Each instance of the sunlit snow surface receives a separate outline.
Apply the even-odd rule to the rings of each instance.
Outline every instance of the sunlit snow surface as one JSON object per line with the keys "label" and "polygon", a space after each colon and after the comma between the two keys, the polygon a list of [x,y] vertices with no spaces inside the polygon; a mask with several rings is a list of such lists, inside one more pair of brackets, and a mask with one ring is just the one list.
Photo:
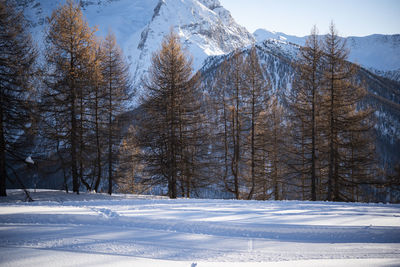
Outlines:
{"label": "sunlit snow surface", "polygon": [[229,266],[396,266],[400,263],[400,205],[283,201],[275,202],[186,199],[171,200],[163,198],[138,196],[82,194],[78,196],[62,192],[42,190],[31,194],[35,202],[27,203],[19,201],[24,198],[22,191],[8,191],[9,197],[0,199],[0,266],[80,266],[84,265],[109,266]]}

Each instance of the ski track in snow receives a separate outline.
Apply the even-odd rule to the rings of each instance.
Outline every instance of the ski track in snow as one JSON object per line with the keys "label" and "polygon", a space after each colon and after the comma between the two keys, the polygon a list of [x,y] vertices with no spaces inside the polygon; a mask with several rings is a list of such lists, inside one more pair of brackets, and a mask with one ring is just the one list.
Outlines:
{"label": "ski track in snow", "polygon": [[[184,199],[173,200],[140,196],[89,194],[73,195],[57,191],[41,190],[31,194],[36,201],[32,203],[19,202],[23,197],[21,190],[8,191],[10,197],[0,200],[0,266],[20,266],[40,262],[40,266],[54,266],[50,260],[57,255],[59,266],[73,266],[85,264],[106,266],[108,261],[116,262],[122,266],[136,263],[135,266],[198,266],[241,266],[259,266],[261,262],[269,265],[280,264],[288,261],[297,266],[339,265],[364,266],[367,260],[375,266],[399,266],[400,260],[400,205],[345,203],[287,201],[251,201]],[[97,261],[100,256],[105,262]]]}

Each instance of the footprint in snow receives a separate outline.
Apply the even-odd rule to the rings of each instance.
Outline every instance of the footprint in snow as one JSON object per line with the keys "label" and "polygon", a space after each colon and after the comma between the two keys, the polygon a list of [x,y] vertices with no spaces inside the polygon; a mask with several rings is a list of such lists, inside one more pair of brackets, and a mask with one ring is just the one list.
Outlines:
{"label": "footprint in snow", "polygon": [[92,210],[98,213],[104,217],[107,218],[115,218],[119,217],[119,214],[109,209],[103,208],[95,209],[97,208],[92,208]]}

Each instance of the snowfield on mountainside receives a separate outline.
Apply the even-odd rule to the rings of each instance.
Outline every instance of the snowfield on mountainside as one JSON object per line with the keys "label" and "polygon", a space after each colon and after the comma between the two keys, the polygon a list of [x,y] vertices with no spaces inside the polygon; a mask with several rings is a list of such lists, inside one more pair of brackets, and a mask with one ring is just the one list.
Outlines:
{"label": "snowfield on mountainside", "polygon": [[23,202],[24,196],[22,190],[9,190],[7,198],[0,199],[0,266],[7,266],[111,266],[185,266],[189,267],[216,266],[378,266],[398,266],[400,261],[400,205],[386,204],[342,203],[295,201],[247,201],[225,200],[181,199],[173,200],[161,197],[116,194],[112,195],[83,193],[77,195],[60,191],[40,190],[31,193],[34,202]]}
{"label": "snowfield on mountainside", "polygon": [[[193,57],[193,67],[195,71],[201,68],[204,61],[208,56],[223,55],[236,49],[248,46],[255,42],[254,37],[243,27],[237,24],[228,10],[222,7],[218,0],[188,0],[184,1],[178,0],[126,0],[100,1],[83,1],[83,11],[90,26],[96,26],[98,30],[97,35],[106,36],[109,30],[115,33],[117,40],[129,62],[134,85],[139,86],[151,63],[152,54],[159,49],[164,36],[173,30],[179,34],[184,49]],[[25,9],[26,16],[31,23],[33,37],[39,44],[43,43],[46,30],[46,17],[51,15],[52,10],[59,6],[65,0],[30,0]]]}
{"label": "snowfield on mountainside", "polygon": [[[306,38],[273,32],[263,29],[259,29],[252,34],[236,22],[230,11],[223,7],[219,0],[108,0],[86,1],[82,0],[83,12],[90,26],[97,26],[98,30],[97,34],[104,37],[110,29],[116,34],[117,40],[129,62],[134,84],[139,86],[150,65],[152,53],[159,49],[162,39],[172,29],[176,31],[180,37],[184,47],[193,58],[194,72],[202,67],[205,60],[211,56],[225,55],[235,50],[248,47],[255,43],[261,43],[266,40],[275,39],[287,44],[292,43],[303,46]],[[347,45],[351,48],[349,60],[371,70],[380,71],[384,75],[388,72],[393,72],[394,78],[398,75],[400,68],[400,56],[399,49],[400,35],[384,35],[377,34],[363,37],[347,37]],[[38,44],[43,50],[45,32],[47,28],[46,17],[50,16],[52,11],[66,1],[63,0],[28,0],[20,3],[25,3],[25,13],[31,25],[31,32]],[[325,29],[321,29],[321,34],[325,34]]]}

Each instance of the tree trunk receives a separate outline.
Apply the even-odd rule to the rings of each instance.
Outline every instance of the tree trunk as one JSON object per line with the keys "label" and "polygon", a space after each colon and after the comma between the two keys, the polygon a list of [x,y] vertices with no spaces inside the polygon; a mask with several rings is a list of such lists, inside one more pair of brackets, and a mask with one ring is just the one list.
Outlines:
{"label": "tree trunk", "polygon": [[83,160],[84,143],[83,135],[84,129],[84,107],[83,103],[84,101],[83,96],[83,92],[81,92],[80,103],[80,118],[79,137],[79,179],[81,182],[86,188],[86,190],[90,191],[91,189],[90,185],[85,181],[84,176],[84,158]]}
{"label": "tree trunk", "polygon": [[96,88],[95,103],[95,117],[96,137],[97,157],[97,176],[94,188],[95,191],[98,192],[99,184],[100,186],[101,174],[101,157],[100,138],[99,120],[98,107],[98,88]]}
{"label": "tree trunk", "polygon": [[[109,88],[109,111],[108,140],[108,194],[112,194],[112,146],[112,90],[111,77],[110,78],[109,76],[110,81]],[[110,71],[110,76],[111,76],[111,69]]]}
{"label": "tree trunk", "polygon": [[[279,200],[279,196],[278,179],[278,153],[277,128],[278,127],[276,119],[276,114],[274,114],[274,119],[273,117],[274,123],[274,127],[273,132],[274,132],[273,136],[274,140],[273,139],[274,144],[273,149],[273,172],[274,190],[274,196],[275,200]],[[276,101],[274,104],[275,108],[274,109],[276,112]]]}
{"label": "tree trunk", "polygon": [[254,193],[255,185],[255,103],[256,99],[254,89],[255,91],[255,86],[253,82],[252,102],[251,121],[251,189],[249,194],[248,199],[251,199]]}
{"label": "tree trunk", "polygon": [[240,91],[238,77],[239,74],[237,72],[236,77],[237,81],[235,82],[237,83],[236,88],[236,94],[235,99],[236,97],[235,119],[236,137],[235,136],[236,141],[234,149],[234,153],[235,161],[234,159],[235,165],[235,174],[234,172],[235,178],[234,183],[236,199],[240,199],[239,186],[239,170],[240,150],[240,127],[239,112],[240,104],[239,106],[240,101],[239,96],[239,89]]}
{"label": "tree trunk", "polygon": [[316,88],[315,83],[316,85],[315,75],[316,67],[314,63],[313,65],[313,72],[312,77],[313,81],[312,98],[312,119],[311,117],[312,131],[311,135],[312,141],[312,145],[311,166],[311,199],[312,201],[316,201],[316,173],[315,169],[316,169],[315,163],[316,159],[316,145],[315,141],[316,137],[316,126],[315,115],[316,95]]}
{"label": "tree trunk", "polygon": [[77,167],[76,146],[76,131],[77,125],[76,125],[75,104],[75,89],[73,88],[72,87],[71,107],[71,162],[71,166],[73,182],[73,192],[75,192],[79,195],[79,184]]}
{"label": "tree trunk", "polygon": [[335,128],[334,121],[334,76],[333,78],[334,72],[333,63],[330,64],[332,64],[330,72],[331,76],[330,83],[330,100],[329,121],[329,161],[328,182],[328,201],[332,201],[333,186],[334,166],[335,161],[334,159],[335,155],[334,150],[334,126]]}
{"label": "tree trunk", "polygon": [[224,169],[223,180],[225,184],[225,188],[229,191],[231,190],[230,187],[227,182],[229,165],[228,162],[228,154],[229,150],[228,141],[228,126],[227,109],[225,101],[225,89],[223,92],[222,102],[223,100],[223,109],[224,129]]}
{"label": "tree trunk", "polygon": [[335,147],[335,152],[334,169],[334,199],[332,200],[336,201],[340,201],[339,190],[339,168],[338,155],[336,154],[338,150],[336,146]]}
{"label": "tree trunk", "polygon": [[171,160],[170,167],[170,198],[174,199],[177,198],[177,181],[176,172],[177,162],[176,153],[177,153],[175,130],[176,123],[175,118],[175,90],[174,79],[173,76],[171,80],[172,82],[169,93],[170,99],[170,162]]}

